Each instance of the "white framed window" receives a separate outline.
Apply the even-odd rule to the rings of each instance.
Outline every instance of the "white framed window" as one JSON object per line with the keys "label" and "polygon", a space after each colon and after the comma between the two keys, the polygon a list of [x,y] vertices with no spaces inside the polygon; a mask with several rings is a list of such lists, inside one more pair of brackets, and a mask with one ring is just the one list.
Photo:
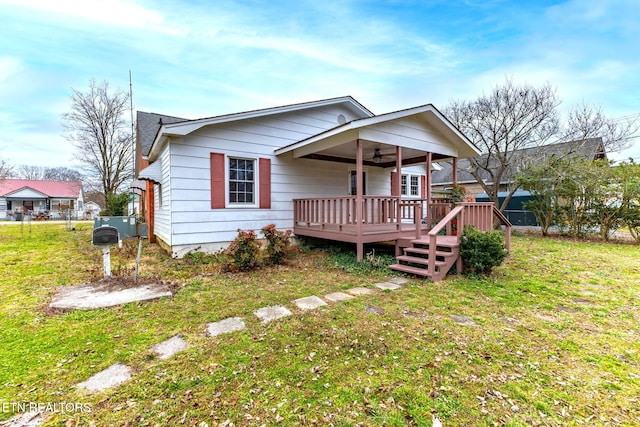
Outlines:
{"label": "white framed window", "polygon": [[420,175],[416,175],[403,174],[401,177],[401,195],[406,196],[420,197]]}
{"label": "white framed window", "polygon": [[257,197],[256,190],[256,160],[252,159],[229,157],[228,160],[228,201],[230,205],[250,205],[252,206],[256,204]]}

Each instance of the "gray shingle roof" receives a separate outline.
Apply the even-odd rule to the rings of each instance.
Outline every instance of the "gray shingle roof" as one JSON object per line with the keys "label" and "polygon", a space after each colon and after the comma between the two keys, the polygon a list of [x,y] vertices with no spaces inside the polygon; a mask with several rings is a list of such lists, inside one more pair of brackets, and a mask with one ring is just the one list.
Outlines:
{"label": "gray shingle roof", "polygon": [[[607,158],[603,145],[602,138],[591,138],[581,141],[572,141],[546,145],[541,147],[535,147],[516,150],[513,154],[512,159],[512,163],[507,171],[503,175],[503,183],[512,182],[511,178],[521,165],[526,164],[528,159],[533,159],[541,154],[545,156],[555,155],[558,156],[570,155],[575,158],[579,157],[592,160]],[[443,169],[432,172],[432,181],[433,185],[451,184],[453,180],[452,165],[450,162],[444,162],[439,164]],[[458,182],[462,184],[467,183],[478,182],[470,173],[463,171],[469,167],[469,160],[461,158],[458,162]],[[482,179],[486,182],[493,182],[492,178],[489,172],[481,169],[479,172]],[[496,169],[499,165],[495,159],[489,159],[492,169]],[[487,158],[487,154],[483,154],[479,159],[480,163]]]}
{"label": "gray shingle roof", "polygon": [[142,155],[146,157],[149,153],[152,144],[162,124],[167,124],[188,121],[188,119],[154,113],[138,111],[136,116],[137,124],[137,146],[140,147]]}

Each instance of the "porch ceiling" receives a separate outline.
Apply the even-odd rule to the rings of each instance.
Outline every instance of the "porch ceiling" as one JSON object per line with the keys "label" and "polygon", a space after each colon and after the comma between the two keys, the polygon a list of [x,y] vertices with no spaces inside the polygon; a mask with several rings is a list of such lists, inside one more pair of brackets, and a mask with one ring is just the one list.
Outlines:
{"label": "porch ceiling", "polygon": [[[462,134],[431,104],[423,106],[353,121],[285,147],[275,150],[276,155],[291,152],[294,158],[306,158],[349,163],[356,163],[356,140],[361,140],[363,148],[363,164],[386,168],[396,166],[396,147],[401,147],[402,164],[406,165],[424,162],[427,154],[431,152],[433,161],[456,157],[476,157],[481,152]],[[374,155],[377,148],[383,157],[374,163]]]}

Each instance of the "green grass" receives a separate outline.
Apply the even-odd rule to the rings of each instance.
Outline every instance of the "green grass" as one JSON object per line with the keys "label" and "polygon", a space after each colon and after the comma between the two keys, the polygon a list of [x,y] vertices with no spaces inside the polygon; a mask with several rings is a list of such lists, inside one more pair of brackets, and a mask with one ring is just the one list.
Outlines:
{"label": "green grass", "polygon": [[[369,264],[357,265],[351,255],[336,251],[304,251],[286,265],[236,275],[220,274],[216,260],[195,258],[185,261],[171,259],[154,245],[145,245],[140,274],[181,284],[174,298],[99,310],[52,313],[44,309],[58,288],[87,282],[101,275],[101,252],[90,245],[90,224],[80,224],[74,232],[65,231],[64,225],[34,224],[30,232],[15,225],[0,225],[0,402],[80,402],[90,405],[91,413],[53,414],[47,425],[204,425],[215,425],[228,420],[237,425],[354,425],[430,426],[433,413],[447,425],[637,425],[640,421],[640,313],[640,246],[514,236],[511,259],[485,279],[452,276],[437,284],[416,280],[401,290],[360,297],[309,312],[294,310],[294,316],[264,325],[251,315],[254,309],[279,303],[293,309],[292,299],[374,284],[394,276],[378,262],[384,255],[369,257]],[[113,390],[91,395],[73,386],[118,361],[134,368],[134,378]],[[178,333],[188,341],[191,348],[167,360],[158,360],[148,348]],[[205,333],[207,323],[233,316],[243,316],[247,329],[210,339]],[[113,270],[131,272],[132,249],[113,250]],[[459,326],[450,318],[453,314],[470,316],[479,327]],[[384,314],[371,314],[365,309],[371,305],[383,308]],[[4,411],[0,421],[13,415]]]}

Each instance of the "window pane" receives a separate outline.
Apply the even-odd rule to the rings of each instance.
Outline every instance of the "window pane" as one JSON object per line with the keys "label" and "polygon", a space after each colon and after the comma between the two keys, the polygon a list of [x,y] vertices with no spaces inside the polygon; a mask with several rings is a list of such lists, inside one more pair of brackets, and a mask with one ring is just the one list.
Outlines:
{"label": "window pane", "polygon": [[254,183],[255,175],[254,177],[255,162],[254,160],[242,159],[230,159],[229,164],[229,199],[230,203],[253,203],[255,197],[254,192],[255,187]]}

